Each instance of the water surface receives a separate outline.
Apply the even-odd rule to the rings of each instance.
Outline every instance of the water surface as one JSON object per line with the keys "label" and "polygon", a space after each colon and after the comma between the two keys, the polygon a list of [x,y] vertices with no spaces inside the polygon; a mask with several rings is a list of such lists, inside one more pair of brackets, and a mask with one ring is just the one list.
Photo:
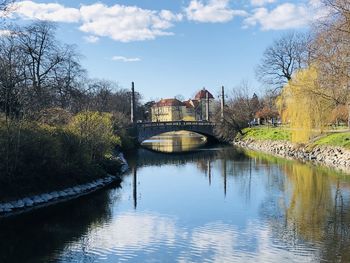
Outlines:
{"label": "water surface", "polygon": [[142,146],[151,150],[160,152],[169,153],[181,153],[193,151],[198,149],[207,144],[207,138],[204,136],[193,132],[181,131],[171,132],[161,134],[157,136],[152,137],[142,143]]}
{"label": "water surface", "polygon": [[121,188],[113,187],[74,201],[7,220],[0,221],[0,262],[103,262],[107,263],[124,262],[350,262],[350,177],[332,171],[253,152],[244,152],[230,147],[218,145],[185,154],[164,154],[142,149],[127,156],[132,169],[124,178]]}

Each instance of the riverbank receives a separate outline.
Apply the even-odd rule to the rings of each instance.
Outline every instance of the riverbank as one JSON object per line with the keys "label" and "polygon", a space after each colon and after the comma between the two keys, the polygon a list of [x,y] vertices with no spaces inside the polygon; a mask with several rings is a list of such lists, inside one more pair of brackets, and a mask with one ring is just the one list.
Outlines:
{"label": "riverbank", "polygon": [[350,134],[349,132],[335,135],[330,134],[308,143],[302,144],[293,143],[287,139],[290,139],[288,131],[282,130],[278,128],[272,128],[267,132],[256,128],[245,130],[245,135],[236,138],[233,145],[247,149],[264,152],[284,158],[295,159],[305,162],[311,162],[315,164],[327,166],[350,174],[350,151],[347,147]]}
{"label": "riverbank", "polygon": [[126,172],[129,168],[128,164],[125,159],[123,154],[120,152],[116,158],[121,164],[120,170],[118,174],[114,175],[108,175],[102,178],[94,180],[88,183],[73,186],[63,189],[56,191],[29,196],[8,202],[0,202],[0,218],[5,217],[16,215],[28,212],[37,209],[57,204],[58,203],[65,202],[97,191],[105,187],[114,183],[120,184],[121,180],[121,175]]}

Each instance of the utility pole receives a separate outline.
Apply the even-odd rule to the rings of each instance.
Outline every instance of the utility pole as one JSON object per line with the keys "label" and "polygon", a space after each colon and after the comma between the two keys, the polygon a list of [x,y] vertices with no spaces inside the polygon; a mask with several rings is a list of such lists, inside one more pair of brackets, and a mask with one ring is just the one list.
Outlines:
{"label": "utility pole", "polygon": [[209,93],[210,92],[206,91],[206,119],[209,123],[210,119],[209,113],[210,115],[209,110]]}
{"label": "utility pole", "polygon": [[134,82],[132,82],[131,93],[131,122],[132,124],[135,123],[135,97]]}
{"label": "utility pole", "polygon": [[221,91],[221,121],[225,120],[224,119],[224,113],[225,101],[224,86],[222,86]]}

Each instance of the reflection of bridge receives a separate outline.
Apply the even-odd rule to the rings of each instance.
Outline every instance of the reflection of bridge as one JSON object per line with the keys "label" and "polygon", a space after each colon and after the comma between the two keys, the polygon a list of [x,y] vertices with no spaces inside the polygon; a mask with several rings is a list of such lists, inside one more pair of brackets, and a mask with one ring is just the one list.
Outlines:
{"label": "reflection of bridge", "polygon": [[190,163],[196,163],[197,168],[206,176],[211,186],[212,176],[213,172],[221,171],[221,175],[223,179],[223,190],[226,197],[227,185],[227,175],[236,176],[241,174],[246,175],[245,171],[250,170],[250,176],[251,174],[251,163],[252,159],[250,159],[241,151],[230,146],[219,146],[219,148],[210,147],[205,150],[180,154],[165,154],[163,153],[150,151],[146,149],[140,148],[134,152],[129,152],[126,157],[131,168],[133,179],[132,183],[134,207],[136,210],[138,199],[138,189],[137,170],[147,166],[152,166],[175,165],[173,166],[184,165]]}
{"label": "reflection of bridge", "polygon": [[205,121],[171,121],[167,122],[150,122],[138,123],[136,124],[137,132],[137,138],[139,143],[154,136],[164,133],[168,132],[177,131],[183,131],[181,130],[188,131],[197,133],[203,135],[207,137],[215,137],[214,128],[216,125],[216,123]]}

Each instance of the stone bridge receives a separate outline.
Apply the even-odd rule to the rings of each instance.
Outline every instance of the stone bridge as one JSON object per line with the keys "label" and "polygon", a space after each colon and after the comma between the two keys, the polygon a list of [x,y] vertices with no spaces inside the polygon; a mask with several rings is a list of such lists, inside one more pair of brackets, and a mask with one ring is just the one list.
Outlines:
{"label": "stone bridge", "polygon": [[170,121],[168,122],[150,122],[136,123],[137,140],[140,143],[152,137],[163,133],[177,131],[188,131],[197,133],[205,136],[211,138],[215,138],[214,128],[217,124],[213,122],[203,121]]}

